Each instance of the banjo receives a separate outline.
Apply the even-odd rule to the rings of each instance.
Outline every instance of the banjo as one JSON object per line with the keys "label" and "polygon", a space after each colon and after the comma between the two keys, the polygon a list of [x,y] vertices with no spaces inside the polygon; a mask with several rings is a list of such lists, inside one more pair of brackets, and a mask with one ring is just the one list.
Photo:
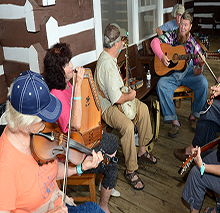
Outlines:
{"label": "banjo", "polygon": [[[118,108],[130,119],[133,120],[135,118],[136,114],[136,103],[135,99],[131,101],[128,101],[122,104],[118,104]],[[129,87],[129,52],[128,48],[127,37],[125,37],[125,40],[124,40],[126,48],[126,56],[125,54],[126,60],[126,76],[125,87],[124,85],[121,89],[121,92],[125,93],[129,93],[130,88]]]}

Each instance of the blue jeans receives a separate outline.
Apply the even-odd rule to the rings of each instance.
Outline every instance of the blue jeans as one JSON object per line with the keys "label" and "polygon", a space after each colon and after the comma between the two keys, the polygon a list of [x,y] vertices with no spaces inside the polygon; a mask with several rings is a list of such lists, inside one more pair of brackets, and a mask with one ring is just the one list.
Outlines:
{"label": "blue jeans", "polygon": [[71,206],[67,205],[68,209],[68,213],[104,213],[104,212],[98,204],[93,202],[88,202],[84,203],[75,207],[76,206]]}
{"label": "blue jeans", "polygon": [[182,85],[188,87],[194,91],[194,101],[193,101],[191,114],[194,116],[199,118],[200,116],[199,112],[201,111],[205,103],[207,98],[208,84],[207,80],[203,74],[196,76],[193,73],[193,66],[192,59],[189,65],[185,70],[184,72],[179,71],[175,71],[175,72],[168,76],[164,76],[160,78],[157,84],[157,93],[159,97],[160,103],[161,108],[163,116],[165,122],[169,123],[173,120],[178,120],[175,109],[175,105],[173,101],[173,96],[174,92],[178,86]]}

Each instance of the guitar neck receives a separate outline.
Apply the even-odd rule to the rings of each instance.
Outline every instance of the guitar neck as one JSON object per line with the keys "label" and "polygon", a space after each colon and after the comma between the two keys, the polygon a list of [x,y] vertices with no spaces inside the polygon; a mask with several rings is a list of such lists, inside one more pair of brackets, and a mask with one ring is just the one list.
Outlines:
{"label": "guitar neck", "polygon": [[220,143],[220,137],[217,138],[207,144],[201,148],[201,153],[202,153],[213,147],[219,143]]}
{"label": "guitar neck", "polygon": [[186,54],[184,55],[179,55],[179,60],[187,60],[196,59],[198,55],[199,54]]}
{"label": "guitar neck", "polygon": [[[191,155],[180,168],[178,172],[178,173],[182,175],[190,165],[195,157],[197,156],[197,151]],[[206,151],[211,148],[220,143],[220,137],[218,137],[202,147],[201,148],[201,153],[205,152]]]}
{"label": "guitar neck", "polygon": [[[191,54],[179,55],[179,60],[185,60],[196,59],[199,54],[199,53],[195,54]],[[205,55],[206,58],[215,60],[219,60],[220,56],[220,54],[215,52],[206,52]]]}

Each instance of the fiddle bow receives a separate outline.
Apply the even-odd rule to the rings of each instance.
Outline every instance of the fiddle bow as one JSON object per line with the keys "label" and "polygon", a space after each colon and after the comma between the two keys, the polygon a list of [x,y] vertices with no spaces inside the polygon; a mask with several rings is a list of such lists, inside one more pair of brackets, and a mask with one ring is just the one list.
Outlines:
{"label": "fiddle bow", "polygon": [[[217,84],[216,87],[219,87],[220,86],[220,82],[218,82],[217,78],[212,70],[206,61],[205,59],[204,61],[208,69],[215,80]],[[215,91],[213,91],[210,97],[207,101],[207,102],[210,107],[213,102],[214,96]],[[192,39],[191,42],[196,49],[197,49],[194,41]],[[203,58],[202,55],[202,53],[198,50],[197,50],[201,58]],[[206,113],[209,108],[205,111]]]}

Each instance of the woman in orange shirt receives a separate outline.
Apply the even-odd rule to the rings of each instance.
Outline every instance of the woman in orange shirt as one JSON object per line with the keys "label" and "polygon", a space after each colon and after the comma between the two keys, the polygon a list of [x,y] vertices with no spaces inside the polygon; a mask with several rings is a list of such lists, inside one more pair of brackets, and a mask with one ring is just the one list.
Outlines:
{"label": "woman in orange shirt", "polygon": [[[55,97],[51,95],[46,83],[41,75],[30,71],[26,71],[19,76],[14,82],[11,87],[9,93],[6,110],[6,119],[8,123],[0,139],[0,213],[5,213],[14,212],[18,213],[33,212],[37,213],[48,212],[58,213],[69,212],[105,212],[95,203],[89,202],[76,207],[72,199],[66,197],[67,207],[61,206],[62,202],[61,196],[62,192],[58,189],[56,180],[63,179],[64,175],[64,164],[55,159],[53,162],[40,166],[33,157],[30,148],[31,134],[35,134],[43,130],[46,122],[54,123],[60,115],[62,108],[61,102]],[[101,152],[97,153],[93,152],[92,157],[84,160],[83,165],[84,170],[96,168],[103,159]],[[68,176],[78,173],[76,167],[72,167],[68,169]]]}

